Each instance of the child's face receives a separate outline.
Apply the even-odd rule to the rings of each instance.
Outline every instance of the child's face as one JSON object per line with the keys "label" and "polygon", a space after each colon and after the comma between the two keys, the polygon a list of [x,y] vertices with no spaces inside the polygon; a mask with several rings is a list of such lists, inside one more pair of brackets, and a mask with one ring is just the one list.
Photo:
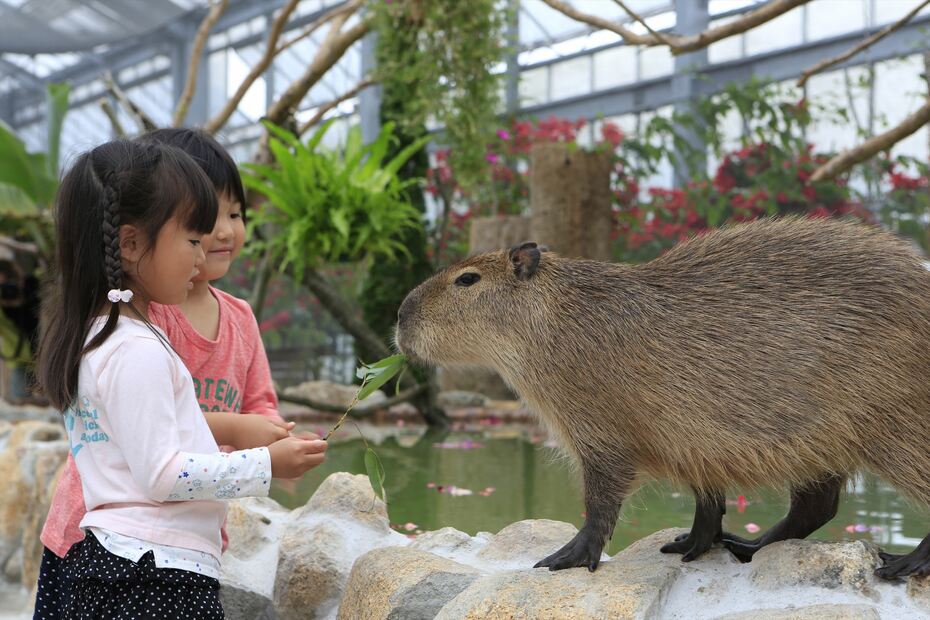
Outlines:
{"label": "child's face", "polygon": [[185,229],[174,216],[166,222],[157,235],[154,245],[139,261],[133,274],[150,300],[167,305],[179,304],[186,300],[192,286],[192,281],[199,273],[205,263],[205,255],[200,243],[204,235]]}
{"label": "child's face", "polygon": [[242,216],[242,211],[240,203],[224,194],[217,196],[219,206],[216,223],[210,234],[204,237],[204,250],[206,254],[206,260],[196,281],[211,281],[220,278],[226,274],[232,262],[239,254],[243,246],[245,237],[245,226]]}

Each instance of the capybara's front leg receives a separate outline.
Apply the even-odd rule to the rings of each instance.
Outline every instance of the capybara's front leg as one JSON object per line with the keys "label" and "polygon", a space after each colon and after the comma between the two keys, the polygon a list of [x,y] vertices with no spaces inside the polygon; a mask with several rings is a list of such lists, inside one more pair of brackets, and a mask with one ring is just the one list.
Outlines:
{"label": "capybara's front leg", "polygon": [[634,476],[633,468],[626,462],[617,463],[617,459],[604,459],[596,458],[582,459],[586,516],[584,525],[574,538],[559,550],[537,563],[534,567],[547,567],[552,571],[576,567],[586,567],[593,572],[598,567],[603,549],[612,535],[618,517],[621,504],[626,495]]}

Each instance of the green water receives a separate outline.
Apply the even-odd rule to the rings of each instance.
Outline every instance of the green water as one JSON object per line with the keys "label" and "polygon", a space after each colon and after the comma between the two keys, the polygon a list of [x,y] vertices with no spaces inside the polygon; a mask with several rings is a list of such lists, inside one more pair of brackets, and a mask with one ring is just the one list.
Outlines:
{"label": "green water", "polygon": [[[481,433],[451,433],[443,437],[427,437],[420,430],[405,429],[373,446],[385,466],[390,522],[404,534],[450,526],[473,535],[480,531],[495,532],[515,521],[533,518],[561,520],[582,526],[584,510],[577,478],[555,450],[525,430],[496,429]],[[930,530],[930,519],[901,499],[892,487],[868,475],[848,483],[836,517],[811,537],[826,540],[870,540],[891,552],[910,551]],[[691,527],[694,503],[690,493],[663,482],[652,482],[639,489],[625,504],[608,551],[611,555],[654,531],[670,527]],[[331,444],[325,464],[306,475],[297,485],[275,483],[270,496],[291,509],[304,504],[326,476],[337,471],[364,473],[364,443],[357,439]],[[746,525],[756,524],[763,530],[780,520],[787,508],[787,496],[769,490],[741,489],[730,492],[723,528],[741,536],[754,537]],[[455,495],[430,485],[472,490],[472,495]],[[454,445],[480,445],[471,449],[435,447],[436,442]],[[741,512],[736,499],[742,494],[747,502]],[[417,528],[403,528],[410,522]]]}

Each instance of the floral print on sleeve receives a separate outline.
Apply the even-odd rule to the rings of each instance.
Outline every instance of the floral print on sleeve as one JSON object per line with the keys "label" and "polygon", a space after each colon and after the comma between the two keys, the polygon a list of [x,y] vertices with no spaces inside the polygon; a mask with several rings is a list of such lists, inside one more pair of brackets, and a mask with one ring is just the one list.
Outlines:
{"label": "floral print on sleeve", "polygon": [[182,452],[182,466],[167,501],[210,500],[222,500],[246,497],[262,497],[268,495],[271,479],[271,464],[269,450],[265,447],[230,452],[226,453],[200,454]]}

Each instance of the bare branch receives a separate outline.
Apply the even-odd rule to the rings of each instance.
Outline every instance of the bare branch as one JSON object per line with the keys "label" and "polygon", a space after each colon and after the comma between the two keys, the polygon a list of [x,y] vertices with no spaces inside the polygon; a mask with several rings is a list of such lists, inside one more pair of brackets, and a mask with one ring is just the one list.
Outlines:
{"label": "bare branch", "polygon": [[812,67],[803,72],[797,82],[797,87],[803,87],[811,76],[822,71],[827,68],[843,62],[852,57],[903,26],[915,16],[921,9],[930,4],[930,0],[924,0],[910,12],[898,21],[883,28],[865,39],[849,50],[835,57],[823,60]]}
{"label": "bare branch", "polygon": [[[424,393],[427,389],[427,385],[416,385],[405,390],[396,395],[389,397],[384,400],[377,401],[352,408],[350,415],[354,417],[359,417],[371,414],[379,410],[383,410],[400,403],[410,401]],[[319,411],[338,413],[344,413],[346,408],[341,405],[335,405],[300,396],[290,395],[279,392],[278,397],[279,401],[303,405]]]}
{"label": "bare branch", "polygon": [[373,79],[365,79],[352,89],[346,92],[337,98],[320,106],[314,115],[298,128],[298,136],[302,135],[311,127],[319,123],[327,112],[336,107],[343,102],[354,97],[361,91],[375,83]]}
{"label": "bare branch", "polygon": [[[342,27],[354,12],[344,13],[334,18],[327,34],[320,46],[315,57],[303,74],[292,83],[266,113],[266,118],[279,126],[288,118],[293,116],[299,103],[313,85],[317,83],[322,77],[344,54],[349,47],[364,36],[371,27],[371,17],[367,16],[352,27],[343,32]],[[357,9],[363,5],[363,0],[355,0],[351,4]]]}
{"label": "bare branch", "polygon": [[134,103],[116,82],[112,74],[108,70],[103,77],[105,83],[108,91],[114,95],[119,103],[125,107],[127,111],[133,118],[137,124],[141,132],[147,132],[158,128],[158,125],[138,106]]}
{"label": "bare branch", "polygon": [[38,254],[38,247],[35,243],[29,242],[23,242],[5,235],[0,235],[0,246],[5,246],[12,250],[17,251],[26,252],[32,254]]}
{"label": "bare branch", "polygon": [[219,2],[211,5],[210,9],[199,26],[194,39],[188,65],[186,82],[173,116],[173,127],[179,127],[183,124],[193,98],[198,77],[198,72],[203,49],[211,31],[228,6],[229,0],[219,0]]}
{"label": "bare branch", "polygon": [[621,0],[612,0],[617,4],[633,19],[643,25],[650,34],[665,45],[672,46],[672,44],[665,35],[656,31],[649,26],[645,19],[631,9]]}
{"label": "bare branch", "polygon": [[276,54],[279,54],[300,41],[310,36],[323,25],[328,22],[344,13],[351,13],[358,9],[357,3],[350,2],[335,8],[322,16],[313,22],[305,26],[303,30],[298,34],[280,45],[276,50]]}
{"label": "bare branch", "polygon": [[107,98],[101,98],[99,101],[99,105],[102,110],[109,120],[117,137],[121,138],[125,138],[127,135],[119,119],[115,109],[111,105]]}
{"label": "bare branch", "polygon": [[236,91],[224,105],[222,109],[218,112],[204,124],[203,129],[209,133],[215,133],[228,121],[249,89],[260,76],[267,70],[276,54],[278,41],[285,25],[300,0],[288,0],[287,4],[281,9],[275,18],[270,29],[264,54],[252,68],[240,84]]}
{"label": "bare branch", "polygon": [[905,119],[902,123],[883,133],[870,138],[858,146],[837,155],[815,171],[810,177],[810,181],[814,182],[832,179],[856,165],[872,157],[880,152],[890,149],[893,145],[917,131],[930,121],[930,98],[924,105]]}
{"label": "bare branch", "polygon": [[[651,32],[645,35],[638,34],[618,23],[579,11],[562,0],[543,0],[547,5],[571,18],[597,28],[611,31],[621,36],[627,44],[652,46],[667,45],[674,56],[699,50],[728,37],[748,31],[810,1],[811,0],[772,0],[759,8],[747,12],[737,19],[722,25],[714,27],[693,35],[684,35],[666,34],[660,37],[657,33]],[[628,13],[635,15],[622,4]]]}

